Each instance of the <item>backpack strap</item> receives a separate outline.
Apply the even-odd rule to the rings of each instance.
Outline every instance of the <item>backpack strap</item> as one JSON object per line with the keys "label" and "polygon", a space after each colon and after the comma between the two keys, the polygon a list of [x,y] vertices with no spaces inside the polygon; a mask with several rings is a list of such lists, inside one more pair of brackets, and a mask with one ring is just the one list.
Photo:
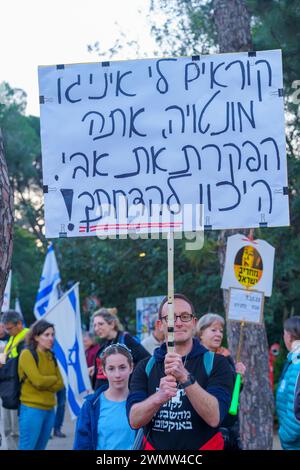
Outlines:
{"label": "backpack strap", "polygon": [[126,336],[127,332],[121,332],[121,333],[118,339],[119,344],[125,344],[125,334]]}
{"label": "backpack strap", "polygon": [[35,348],[31,347],[27,347],[26,349],[28,349],[32,355],[35,361],[37,366],[38,366],[38,354]]}
{"label": "backpack strap", "polygon": [[22,350],[26,348],[25,344],[25,340],[21,340],[16,346],[17,354],[19,356]]}
{"label": "backpack strap", "polygon": [[[39,359],[38,358],[38,354],[36,349],[31,347],[26,348],[30,351],[35,361],[37,366],[38,366]],[[57,366],[57,360],[55,354],[52,350],[50,350],[51,356],[52,354],[52,359],[55,365]]]}
{"label": "backpack strap", "polygon": [[206,351],[203,356],[204,365],[207,376],[209,377],[211,373],[213,366],[214,359],[215,353],[211,351]]}
{"label": "backpack strap", "polygon": [[148,378],[149,376],[151,371],[155,363],[155,359],[154,356],[151,356],[148,360],[147,365],[146,363],[145,371]]}

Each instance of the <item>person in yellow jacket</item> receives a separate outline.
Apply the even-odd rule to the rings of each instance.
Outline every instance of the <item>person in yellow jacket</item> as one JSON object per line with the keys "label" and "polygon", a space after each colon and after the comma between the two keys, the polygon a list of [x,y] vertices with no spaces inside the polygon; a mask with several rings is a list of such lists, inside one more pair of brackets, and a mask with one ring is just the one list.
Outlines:
{"label": "person in yellow jacket", "polygon": [[54,325],[42,319],[32,325],[26,339],[27,348],[22,351],[20,355],[18,367],[19,378],[22,384],[21,387],[19,425],[20,433],[19,450],[44,450],[47,445],[55,419],[56,392],[63,388],[64,384],[53,352],[51,351],[54,343],[55,334]]}
{"label": "person in yellow jacket", "polygon": [[[18,356],[18,345],[20,348],[20,343],[24,342],[25,336],[29,330],[28,328],[24,328],[22,315],[14,310],[10,310],[2,314],[1,322],[3,323],[5,330],[10,336],[4,350],[2,359],[5,363],[9,358],[14,358]],[[6,444],[8,450],[16,450],[18,445],[18,438],[19,434],[18,425],[18,410],[13,410],[2,407],[1,411],[1,415],[3,422],[4,433]]]}

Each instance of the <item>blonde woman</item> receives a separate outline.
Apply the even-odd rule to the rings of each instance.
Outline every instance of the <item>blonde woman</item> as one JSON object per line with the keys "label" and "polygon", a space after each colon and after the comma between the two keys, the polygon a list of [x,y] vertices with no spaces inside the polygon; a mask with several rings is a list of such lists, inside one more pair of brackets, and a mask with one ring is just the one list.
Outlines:
{"label": "blonde woman", "polygon": [[142,359],[151,355],[128,333],[123,331],[123,328],[117,316],[111,313],[106,308],[101,308],[99,311],[95,312],[93,319],[93,324],[95,333],[100,339],[104,340],[103,343],[97,353],[95,360],[95,366],[90,369],[90,374],[94,376],[92,382],[94,390],[96,390],[101,386],[107,383],[107,378],[103,369],[101,354],[107,346],[118,343],[120,344],[124,344],[130,349],[132,353],[134,366]]}
{"label": "blonde woman", "polygon": [[[230,355],[230,351],[227,349],[221,346],[223,339],[225,322],[223,317],[217,314],[209,313],[202,316],[199,320],[196,327],[197,336],[200,340],[201,344],[209,350],[217,354],[221,354],[227,358],[232,370],[234,376],[239,373],[244,376],[246,369],[245,365],[241,362],[234,364],[234,362]],[[220,427],[224,440],[224,450],[237,450],[241,448],[239,436],[239,425],[238,416],[233,416],[227,415]]]}

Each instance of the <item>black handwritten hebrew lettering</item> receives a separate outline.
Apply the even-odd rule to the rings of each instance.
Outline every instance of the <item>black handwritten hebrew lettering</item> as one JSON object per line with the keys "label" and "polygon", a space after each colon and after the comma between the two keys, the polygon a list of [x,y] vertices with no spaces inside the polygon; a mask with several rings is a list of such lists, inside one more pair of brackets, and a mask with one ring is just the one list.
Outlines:
{"label": "black handwritten hebrew lettering", "polygon": [[90,118],[89,129],[89,135],[92,136],[94,135],[94,130],[95,121],[96,119],[96,124],[97,126],[97,121],[100,121],[100,125],[95,131],[98,131],[99,134],[101,134],[103,130],[105,123],[105,119],[102,113],[95,111],[90,111],[84,115],[81,122],[85,122],[88,118]]}
{"label": "black handwritten hebrew lettering", "polygon": [[78,195],[78,199],[85,197],[88,199],[89,204],[85,203],[85,207],[84,210],[85,214],[85,218],[79,221],[82,223],[86,225],[86,231],[89,232],[91,222],[94,222],[100,220],[101,216],[101,215],[93,219],[90,217],[90,213],[95,210],[95,201],[93,195],[88,192],[89,191],[84,191]]}
{"label": "black handwritten hebrew lettering", "polygon": [[[94,192],[84,191],[78,195],[78,200],[81,200],[84,207],[84,218],[79,222],[85,224],[87,232],[89,231],[92,224],[99,221],[109,215],[113,214],[116,219],[118,217],[121,205],[127,218],[129,214],[129,208],[136,205],[141,211],[142,215],[146,207],[149,215],[153,216],[153,208],[155,204],[155,215],[158,216],[162,215],[162,209],[165,204],[171,215],[177,214],[181,211],[182,205],[180,194],[182,184],[186,184],[183,178],[190,177],[191,174],[168,177],[167,189],[164,191],[156,185],[148,186],[144,189],[140,187],[133,187],[126,191],[122,189],[116,189],[106,190],[102,188],[98,188]],[[159,207],[159,212],[156,211]]]}
{"label": "black handwritten hebrew lettering", "polygon": [[218,172],[221,171],[221,167],[222,157],[221,151],[218,145],[214,144],[207,144],[202,147],[202,151],[206,149],[212,148],[216,150],[217,154],[217,159],[218,163],[217,170]]}
{"label": "black handwritten hebrew lettering", "polygon": [[218,208],[219,211],[229,211],[234,209],[239,206],[239,205],[241,201],[241,194],[239,189],[233,182],[227,181],[221,181],[223,182],[219,182],[215,185],[218,187],[221,187],[228,186],[234,190],[233,195],[233,201],[235,196],[236,197],[236,201],[231,205],[226,207]]}
{"label": "black handwritten hebrew lettering", "polygon": [[192,156],[196,156],[197,161],[198,165],[198,169],[201,170],[201,157],[199,152],[195,146],[191,145],[186,145],[181,149],[184,155],[184,158],[186,166],[183,170],[179,170],[171,172],[169,172],[169,175],[173,175],[171,176],[178,175],[188,173],[190,169],[190,157]]}
{"label": "black handwritten hebrew lettering", "polygon": [[166,147],[163,147],[156,150],[154,146],[150,146],[150,151],[145,147],[141,146],[133,149],[132,151],[135,157],[136,169],[133,171],[116,175],[114,177],[118,179],[121,178],[127,178],[132,177],[145,172],[142,169],[142,161],[146,162],[145,174],[153,173],[154,174],[158,171],[165,172],[168,170],[158,165],[157,160],[160,155],[166,150]]}
{"label": "black handwritten hebrew lettering", "polygon": [[241,102],[238,102],[237,104],[239,120],[239,125],[240,123],[239,130],[241,132],[243,132],[243,114],[250,124],[253,129],[257,128],[256,127],[254,115],[254,104],[253,100],[250,100],[250,107],[249,114]]}
{"label": "black handwritten hebrew lettering", "polygon": [[[268,74],[268,86],[271,87],[272,85],[272,70],[270,65],[268,61],[263,59],[264,60],[257,60],[255,63],[255,65],[261,64],[265,64]],[[262,84],[261,71],[259,67],[257,70],[257,82],[258,94],[258,98],[261,103],[262,100]]]}
{"label": "black handwritten hebrew lettering", "polygon": [[[77,103],[81,101],[82,101],[82,97],[80,95],[78,88],[81,84],[81,77],[78,73],[76,81],[67,86],[64,92],[65,99],[70,103]],[[58,103],[61,104],[62,102],[62,79],[60,76],[57,81],[57,85]]]}
{"label": "black handwritten hebrew lettering", "polygon": [[146,173],[147,175],[150,171],[150,159],[148,150],[145,147],[141,146],[133,149],[133,153],[135,158],[136,168],[135,170],[127,173],[117,174],[119,175],[114,175],[114,178],[128,178],[140,174],[141,170],[141,160],[144,160],[146,163]]}
{"label": "black handwritten hebrew lettering", "polygon": [[235,60],[231,62],[225,67],[225,69],[226,71],[230,69],[232,66],[237,64],[240,66],[241,78],[241,89],[242,91],[245,87],[246,73],[245,68],[245,64],[240,60]]}
{"label": "black handwritten hebrew lettering", "polygon": [[[231,86],[231,78],[234,70],[235,77],[240,78],[240,90],[243,91],[256,86],[259,103],[263,100],[263,91],[265,86],[271,89],[273,81],[273,74],[271,65],[268,60],[262,59],[250,62],[251,58],[245,61],[237,59],[227,63],[223,61],[219,63],[212,60],[202,63],[193,61],[185,64],[183,68],[183,77],[182,82],[185,93],[206,83],[211,90],[222,90]],[[57,101],[60,105],[64,102],[70,104],[76,104],[85,100],[93,102],[113,97],[126,97],[131,99],[137,96],[135,71],[129,68],[124,70],[117,69],[105,70],[99,67],[97,72],[77,74],[72,77],[64,73],[66,69],[58,70],[59,76],[56,83],[57,95]],[[151,66],[147,67],[145,74],[150,80],[159,94],[170,94],[170,80],[173,76],[173,64],[179,60],[172,58],[155,60],[155,73]]]}
{"label": "black handwritten hebrew lettering", "polygon": [[122,88],[122,83],[125,77],[132,74],[132,71],[128,71],[124,73],[120,74],[122,73],[119,71],[117,72],[116,85],[116,96],[118,96],[121,94],[125,96],[130,97],[136,96],[136,93],[129,93],[128,89],[127,91],[124,90],[126,89]]}
{"label": "black handwritten hebrew lettering", "polygon": [[82,118],[82,122],[86,121],[89,123],[88,130],[88,134],[93,137],[94,141],[108,137],[113,136],[130,138],[134,135],[141,137],[145,137],[148,135],[140,129],[137,128],[138,124],[137,121],[139,116],[145,112],[145,108],[140,108],[135,111],[131,105],[127,111],[120,108],[113,109],[106,118],[102,113],[95,111],[88,111]]}
{"label": "black handwritten hebrew lettering", "polygon": [[[261,167],[261,158],[260,153],[257,146],[252,142],[248,140],[246,140],[242,145],[245,150],[246,145],[247,146],[251,147],[252,152],[254,149],[255,156],[251,156],[247,158],[246,163],[246,165],[249,171],[253,172],[255,171],[259,171]],[[251,162],[253,162],[255,166],[252,166]]]}
{"label": "black handwritten hebrew lettering", "polygon": [[[153,204],[162,208],[165,201],[163,191],[158,187],[153,185],[148,187],[143,192],[141,188],[133,187],[127,193],[123,190],[119,189],[114,189],[109,191],[99,188],[92,193],[85,191],[78,195],[78,199],[84,199],[84,211],[85,217],[79,222],[85,224],[87,232],[90,230],[91,224],[99,221],[113,214],[114,218],[118,217],[120,209],[120,200],[123,205],[124,213],[127,218],[129,214],[129,208],[133,205],[138,206],[142,206],[142,214],[145,207],[149,208],[149,215],[152,216]],[[180,200],[175,190],[170,185],[171,195],[167,194],[168,198],[175,197],[177,203],[180,208]],[[160,209],[159,213],[155,215],[162,215],[162,210]],[[174,213],[170,208],[169,208],[170,213]]]}
{"label": "black handwritten hebrew lettering", "polygon": [[85,166],[79,165],[75,167],[72,175],[72,179],[75,179],[78,171],[80,170],[84,173],[86,177],[89,177],[89,160],[87,156],[84,153],[80,152],[76,152],[70,156],[70,161],[71,161],[76,157],[82,157],[83,162]]}
{"label": "black handwritten hebrew lettering", "polygon": [[[134,147],[129,154],[124,156],[124,160],[128,166],[128,170],[112,176],[117,179],[124,179],[136,176],[140,174],[148,174],[155,175],[162,172],[170,176],[183,175],[189,173],[200,175],[209,168],[213,169],[216,174],[222,171],[223,177],[228,169],[233,184],[235,175],[239,175],[238,171],[242,169],[247,170],[251,174],[259,171],[263,168],[266,172],[270,170],[280,171],[280,158],[278,146],[274,138],[267,137],[257,144],[249,140],[243,141],[240,146],[232,142],[227,142],[222,145],[210,144],[199,147],[189,144],[177,149],[178,157],[182,155],[182,160],[176,159],[178,168],[173,170],[171,154],[167,146],[156,148],[153,144],[150,148],[143,146]],[[79,151],[68,155],[64,150],[61,160],[63,165],[69,165],[72,179],[86,177],[109,176],[107,161],[110,159],[115,161],[116,155],[112,155],[107,152],[103,152],[93,149],[89,155]],[[244,194],[246,191],[244,186]]]}
{"label": "black handwritten hebrew lettering", "polygon": [[157,80],[156,87],[157,91],[161,94],[166,94],[169,90],[169,83],[165,74],[163,73],[162,68],[162,64],[168,64],[171,62],[175,62],[178,60],[176,59],[166,58],[168,59],[159,59],[156,63],[156,69],[160,78]]}
{"label": "black handwritten hebrew lettering", "polygon": [[205,62],[202,62],[200,69],[200,63],[192,62],[185,64],[184,71],[184,88],[186,92],[194,88],[192,87],[200,86],[204,80],[208,80],[209,86],[211,90],[218,89],[227,88],[231,86],[232,69],[234,71],[234,75],[238,80],[240,77],[240,90],[246,90],[247,88],[256,86],[258,99],[262,102],[262,94],[263,82],[270,88],[272,85],[272,69],[270,64],[267,60],[261,59],[251,63],[249,59],[245,61],[241,60],[234,60],[226,64],[225,62],[217,63],[211,61],[208,63],[209,67],[205,67]]}
{"label": "black handwritten hebrew lettering", "polygon": [[189,83],[190,83],[198,79],[200,75],[200,69],[199,65],[195,62],[192,62],[185,65],[185,76],[184,78],[185,90],[188,90],[189,88]]}
{"label": "black handwritten hebrew lettering", "polygon": [[[180,111],[179,112],[180,118],[178,119],[181,119],[181,128],[180,132],[183,134],[185,131],[185,115],[183,109],[179,106],[177,105],[173,105],[166,108],[165,111],[176,110]],[[169,134],[172,134],[173,132],[173,121],[171,120],[169,120]]]}
{"label": "black handwritten hebrew lettering", "polygon": [[[237,156],[238,160],[238,164],[237,167],[239,171],[241,169],[242,159],[242,153],[239,147],[235,144],[231,142],[229,143],[225,143],[223,146],[223,148],[227,148],[231,149],[231,148],[235,150],[236,151],[235,153]],[[231,166],[231,171],[233,171],[233,154],[231,153],[229,153],[230,164]]]}
{"label": "black handwritten hebrew lettering", "polygon": [[[269,185],[265,180],[260,179],[255,181],[254,181],[251,186],[253,187],[257,185],[257,184],[261,184],[266,188],[269,199],[269,214],[273,213],[272,212],[272,207],[273,201],[271,189]],[[263,197],[259,196],[258,209],[259,212],[263,211],[262,210],[262,198]]]}
{"label": "black handwritten hebrew lettering", "polygon": [[[89,95],[88,98],[90,100],[100,100],[106,97],[108,88],[108,73],[104,73],[104,88],[102,94],[100,91],[100,95],[93,96]],[[92,85],[94,83],[93,74],[90,74],[90,85]],[[110,75],[112,75],[111,73]],[[98,85],[98,83],[96,84]],[[96,87],[98,88],[98,86]]]}
{"label": "black handwritten hebrew lettering", "polygon": [[219,82],[217,82],[216,75],[217,72],[219,68],[223,66],[225,63],[226,62],[222,62],[219,64],[215,65],[213,61],[211,61],[210,64],[210,80],[211,78],[210,84],[210,88],[212,89],[216,87],[216,86],[226,88],[228,85],[223,84]]}
{"label": "black handwritten hebrew lettering", "polygon": [[132,195],[134,196],[136,192],[136,197],[133,197],[132,204],[135,205],[141,205],[145,206],[145,202],[143,192],[138,188],[133,188],[127,193],[131,196]]}
{"label": "black handwritten hebrew lettering", "polygon": [[214,94],[205,105],[201,111],[198,123],[198,129],[200,132],[201,133],[205,134],[209,129],[210,128],[210,124],[207,124],[207,125],[204,130],[202,127],[202,120],[206,110],[209,106],[214,100],[221,92],[220,90],[215,93]]}
{"label": "black handwritten hebrew lettering", "polygon": [[[187,184],[193,173],[187,173],[168,177],[167,182],[167,186],[164,190],[156,185],[147,186],[144,190],[141,186],[135,186],[126,191],[123,189],[109,189],[98,188],[92,193],[86,191],[81,193],[77,199],[85,198],[85,209],[84,207],[85,218],[81,220],[81,223],[85,223],[88,230],[92,223],[102,219],[111,214],[111,212],[105,208],[110,207],[117,218],[118,215],[120,199],[124,201],[126,217],[129,213],[129,207],[136,206],[140,206],[142,214],[147,207],[149,215],[153,216],[153,205],[161,207],[166,204],[169,210],[170,214],[176,214],[182,209],[181,190]],[[245,190],[245,181],[237,183],[234,180],[235,175],[232,175],[232,180],[223,181],[219,181],[215,183],[199,183],[199,203],[205,205],[205,209],[209,214],[215,210],[222,212],[225,211],[229,212],[236,208],[241,204],[242,200],[248,194]],[[272,212],[272,195],[270,187],[266,181],[261,179],[256,179],[250,186],[251,190],[255,191],[255,195],[258,201],[257,212],[260,213],[264,210],[268,210],[269,214]],[[224,198],[222,193],[226,194],[226,204],[221,205]],[[160,210],[159,215],[163,212]],[[219,203],[215,203],[218,199]],[[156,210],[155,214],[158,215]]]}
{"label": "black handwritten hebrew lettering", "polygon": [[[211,212],[212,208],[211,199],[211,185],[209,184],[203,185],[205,184],[200,183],[199,186],[199,204],[204,204],[205,206],[205,210]],[[204,198],[204,186],[206,186],[206,201]]]}
{"label": "black handwritten hebrew lettering", "polygon": [[[224,126],[221,130],[211,132],[210,135],[213,136],[219,135],[225,133],[230,130],[231,131],[237,131],[241,133],[244,131],[245,122],[250,124],[250,125],[254,130],[256,127],[254,112],[254,104],[253,100],[250,100],[249,105],[249,111],[247,111],[244,105],[240,102],[226,102],[225,104],[226,108],[224,120]],[[238,121],[239,126],[240,127],[236,128],[236,121]],[[214,124],[212,122],[209,126]]]}
{"label": "black handwritten hebrew lettering", "polygon": [[271,87],[272,85],[272,69],[270,64],[268,60],[264,59],[260,59],[255,62],[255,65],[261,64],[265,64],[266,65],[266,69],[268,73],[268,86]]}
{"label": "black handwritten hebrew lettering", "polygon": [[[107,191],[103,189],[96,189],[93,194],[94,195],[96,199],[99,216],[98,220],[102,220],[101,219],[111,215],[111,214],[114,209],[111,203],[111,198]],[[102,195],[106,198],[105,199],[101,198],[101,194]],[[116,215],[114,212],[114,216],[116,217]]]}
{"label": "black handwritten hebrew lettering", "polygon": [[[165,108],[165,113],[168,118],[168,124],[163,127],[162,132],[163,139],[166,139],[173,135],[184,134],[188,132],[196,134],[196,133],[205,134],[211,129],[210,135],[215,136],[227,133],[231,131],[241,133],[248,129],[256,129],[256,124],[253,99],[244,104],[239,101],[233,101],[219,102],[217,98],[221,91],[219,90],[212,95],[202,106],[198,104],[187,104],[184,108],[177,105],[171,105]],[[209,114],[213,108],[217,109],[218,115],[222,116],[223,122],[222,127],[216,129],[215,114]]]}
{"label": "black handwritten hebrew lettering", "polygon": [[156,174],[156,170],[163,172],[167,172],[167,169],[162,167],[158,165],[157,160],[160,155],[161,154],[166,151],[166,147],[159,148],[156,152],[154,146],[151,146],[150,150],[151,152],[152,168],[153,174]]}
{"label": "black handwritten hebrew lettering", "polygon": [[113,207],[117,215],[118,215],[118,212],[120,205],[124,205],[124,201],[126,205],[125,207],[126,213],[126,217],[128,217],[128,213],[129,205],[128,197],[125,191],[118,189],[114,190],[112,190],[112,201]]}
{"label": "black handwritten hebrew lettering", "polygon": [[211,135],[214,136],[222,134],[227,132],[229,128],[230,118],[230,103],[228,102],[226,102],[226,106],[225,119],[226,123],[225,121],[224,128],[222,129],[217,131],[211,132]]}
{"label": "black handwritten hebrew lettering", "polygon": [[[92,156],[91,163],[89,157],[85,153],[81,152],[76,152],[69,156],[69,161],[73,163],[77,162],[75,163],[78,165],[73,168],[72,179],[76,179],[78,176],[82,178],[82,173],[86,178],[98,176],[108,176],[108,173],[101,171],[99,167],[100,163],[103,158],[108,158],[110,154],[106,153],[98,154],[96,150],[92,151]],[[66,155],[63,151],[64,158],[63,156],[63,163],[66,164],[67,162]],[[78,161],[81,164],[77,164]]]}
{"label": "black handwritten hebrew lettering", "polygon": [[[169,207],[177,205],[179,209],[181,205],[179,197],[173,185],[173,180],[179,180],[180,178],[187,177],[191,176],[191,173],[189,173],[182,175],[178,175],[169,177],[167,181],[167,185],[171,191],[171,195],[167,198],[166,202]],[[170,212],[174,214],[177,212],[171,209],[170,208]],[[181,180],[180,183],[182,184]]]}
{"label": "black handwritten hebrew lettering", "polygon": [[[158,195],[156,192],[156,196],[154,200],[154,202],[152,198],[149,198],[149,215],[152,216],[152,208],[153,204],[159,204],[161,208],[162,207],[164,203],[164,198],[163,191],[157,186],[149,186],[145,188],[145,192],[154,190],[158,192]],[[157,202],[157,197],[159,194],[159,202]],[[162,215],[162,211],[160,209],[159,215]]]}
{"label": "black handwritten hebrew lettering", "polygon": [[[280,168],[280,158],[278,146],[274,138],[270,137],[263,139],[260,143],[261,145],[269,142],[272,143],[275,150],[275,156],[277,165],[277,169],[279,172]],[[264,154],[264,169],[267,170],[268,170],[268,154]]]}
{"label": "black handwritten hebrew lettering", "polygon": [[[114,97],[125,96],[131,98],[136,96],[134,89],[134,82],[133,71],[129,70],[125,72],[119,70],[112,72],[103,72],[99,69],[98,73],[81,74],[77,74],[76,78],[69,80],[63,75],[58,77],[57,82],[57,100],[60,105],[63,101],[73,105],[85,99],[93,101],[98,100],[102,100],[107,97],[116,96]],[[89,93],[85,93],[87,89]]]}
{"label": "black handwritten hebrew lettering", "polygon": [[97,155],[97,151],[94,150],[93,153],[93,171],[92,175],[93,177],[97,175],[100,176],[108,176],[108,174],[107,172],[103,172],[98,169],[98,163],[104,158],[110,157],[108,153],[103,153],[99,155]]}

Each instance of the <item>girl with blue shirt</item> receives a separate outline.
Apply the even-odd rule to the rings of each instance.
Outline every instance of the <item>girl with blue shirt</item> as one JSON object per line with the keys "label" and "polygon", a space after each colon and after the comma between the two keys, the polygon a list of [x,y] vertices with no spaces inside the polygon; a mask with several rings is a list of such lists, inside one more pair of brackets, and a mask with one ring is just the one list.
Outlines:
{"label": "girl with blue shirt", "polygon": [[74,445],[74,450],[130,450],[133,444],[135,437],[135,431],[130,428],[126,414],[126,402],[129,391],[128,384],[130,375],[133,369],[133,360],[130,350],[123,344],[112,344],[102,352],[101,359],[105,374],[108,380],[108,384],[102,386],[93,394],[87,397],[81,411],[77,422]]}

